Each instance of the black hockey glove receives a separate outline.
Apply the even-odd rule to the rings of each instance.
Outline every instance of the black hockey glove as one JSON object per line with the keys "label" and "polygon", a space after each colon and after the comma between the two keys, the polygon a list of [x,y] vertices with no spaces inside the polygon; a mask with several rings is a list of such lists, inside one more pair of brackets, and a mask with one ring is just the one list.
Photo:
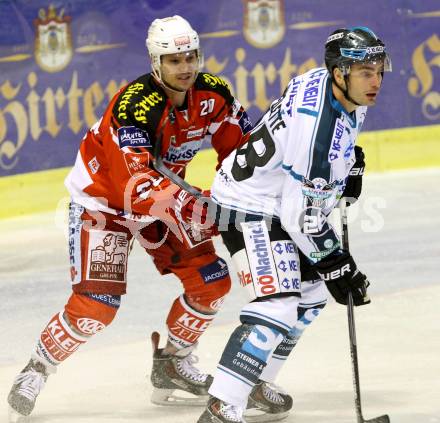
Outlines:
{"label": "black hockey glove", "polygon": [[365,156],[361,147],[356,145],[354,148],[356,160],[350,171],[347,181],[345,189],[342,195],[346,202],[348,206],[356,202],[361,194],[362,188],[362,177],[364,173],[365,165]]}
{"label": "black hockey glove", "polygon": [[367,304],[371,302],[367,294],[367,289],[369,283],[365,275],[359,271],[351,255],[347,252],[343,252],[342,254],[329,256],[314,265],[318,273],[325,282],[328,289],[331,294],[339,304],[347,305],[347,296],[350,291],[353,297],[353,302],[355,306]]}

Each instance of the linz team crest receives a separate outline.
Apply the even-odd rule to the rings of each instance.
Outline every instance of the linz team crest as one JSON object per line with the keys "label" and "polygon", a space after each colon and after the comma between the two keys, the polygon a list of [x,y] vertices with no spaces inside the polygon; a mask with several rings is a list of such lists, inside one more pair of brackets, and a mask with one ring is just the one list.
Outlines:
{"label": "linz team crest", "polygon": [[284,12],[284,7],[283,0],[244,0],[244,12],[243,33],[247,42],[257,48],[269,48],[279,43],[283,38],[286,30]]}
{"label": "linz team crest", "polygon": [[34,21],[36,29],[35,50],[35,59],[40,68],[47,72],[53,73],[58,72],[65,68],[70,62],[73,56],[73,50],[70,26],[71,18],[68,16],[64,16],[64,8],[57,14],[54,6],[50,5],[47,11],[44,9],[40,9],[39,14],[39,18]]}

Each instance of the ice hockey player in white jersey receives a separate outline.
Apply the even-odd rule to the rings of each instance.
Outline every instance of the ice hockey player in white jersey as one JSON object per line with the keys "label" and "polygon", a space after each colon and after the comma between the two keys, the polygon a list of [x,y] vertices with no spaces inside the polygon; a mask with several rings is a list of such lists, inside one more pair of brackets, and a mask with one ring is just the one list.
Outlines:
{"label": "ice hockey player in white jersey", "polygon": [[[261,380],[269,383],[274,381],[283,363],[305,329],[324,307],[329,291],[338,303],[345,304],[350,291],[357,306],[369,303],[367,278],[358,268],[350,253],[341,249],[338,236],[328,221],[328,216],[342,197],[358,197],[363,167],[363,152],[354,145],[365,118],[368,106],[374,106],[382,84],[384,72],[391,70],[391,62],[383,42],[366,26],[335,30],[325,42],[325,68],[316,68],[291,80],[282,96],[274,102],[250,134],[246,144],[229,155],[224,161],[216,176],[211,192],[212,199],[218,204],[217,221],[223,240],[231,255],[242,285],[249,294],[249,301],[240,312],[240,324],[231,335],[222,355],[209,392],[211,396],[198,423],[217,423],[244,422],[243,411],[248,404],[248,395]],[[279,391],[278,398],[271,398],[273,406],[269,406],[260,421],[272,421],[285,417],[292,405],[292,397]]]}

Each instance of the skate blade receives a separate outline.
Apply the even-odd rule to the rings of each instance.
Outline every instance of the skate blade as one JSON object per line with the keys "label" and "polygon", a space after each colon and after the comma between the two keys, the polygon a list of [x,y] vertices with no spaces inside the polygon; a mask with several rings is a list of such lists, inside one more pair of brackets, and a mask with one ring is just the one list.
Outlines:
{"label": "skate blade", "polygon": [[175,406],[206,406],[209,395],[200,396],[196,396],[190,393],[184,391],[172,389],[164,389],[154,388],[151,396],[150,401],[154,404],[158,405]]}
{"label": "skate blade", "polygon": [[29,416],[25,416],[19,413],[11,407],[9,407],[8,414],[8,422],[11,423],[25,423],[31,422],[31,417]]}
{"label": "skate blade", "polygon": [[245,410],[243,417],[247,423],[256,423],[273,422],[282,420],[288,417],[290,411],[282,412],[284,413],[271,414],[255,408]]}
{"label": "skate blade", "polygon": [[367,420],[364,420],[364,423],[390,423],[390,419],[388,415],[381,415],[383,416],[379,416],[379,417]]}

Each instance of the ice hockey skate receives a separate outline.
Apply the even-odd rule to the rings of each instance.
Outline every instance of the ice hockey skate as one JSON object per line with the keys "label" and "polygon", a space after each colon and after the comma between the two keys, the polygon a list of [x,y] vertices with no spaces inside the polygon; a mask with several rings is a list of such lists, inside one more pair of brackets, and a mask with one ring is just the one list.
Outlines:
{"label": "ice hockey skate", "polygon": [[29,416],[34,408],[37,397],[44,386],[50,373],[55,373],[55,368],[52,369],[41,362],[32,358],[26,366],[16,377],[8,397],[9,409],[9,422],[14,423],[28,421],[27,416]]}
{"label": "ice hockey skate", "polygon": [[151,381],[154,388],[151,398],[151,402],[158,405],[193,406],[201,406],[205,405],[208,399],[208,391],[213,379],[211,375],[201,373],[194,365],[199,359],[191,353],[195,347],[193,346],[180,350],[174,355],[162,355],[163,349],[158,348],[160,337],[159,333],[153,332],[151,338],[153,346],[153,368],[151,374]]}
{"label": "ice hockey skate", "polygon": [[260,380],[254,387],[249,395],[247,408],[244,414],[247,423],[257,423],[278,421],[286,418],[288,415],[293,403],[292,397],[285,392],[278,386]]}
{"label": "ice hockey skate", "polygon": [[229,404],[215,397],[210,397],[206,406],[205,410],[199,418],[197,423],[246,423],[243,417],[243,412],[242,408]]}

